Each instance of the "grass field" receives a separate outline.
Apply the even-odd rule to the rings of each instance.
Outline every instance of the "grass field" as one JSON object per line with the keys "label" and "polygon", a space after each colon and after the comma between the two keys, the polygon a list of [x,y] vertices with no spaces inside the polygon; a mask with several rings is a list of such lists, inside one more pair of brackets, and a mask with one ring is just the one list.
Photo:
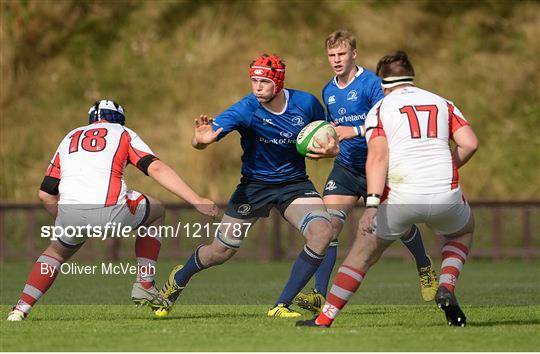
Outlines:
{"label": "grass field", "polygon": [[[445,323],[443,313],[432,304],[421,302],[413,264],[385,260],[370,272],[360,290],[342,313],[331,329],[294,328],[294,320],[266,318],[264,314],[278,294],[288,275],[290,263],[234,262],[199,274],[193,280],[170,317],[164,320],[154,319],[148,309],[137,309],[128,303],[132,276],[90,275],[62,275],[33,311],[29,320],[18,324],[0,320],[0,350],[5,351],[310,351],[540,351],[540,262],[503,261],[499,262],[472,261],[467,264],[459,284],[458,295],[469,320],[467,328],[450,328]],[[5,317],[23,286],[30,263],[5,263],[1,268],[0,312]],[[160,264],[159,280],[161,284],[172,263]]]}

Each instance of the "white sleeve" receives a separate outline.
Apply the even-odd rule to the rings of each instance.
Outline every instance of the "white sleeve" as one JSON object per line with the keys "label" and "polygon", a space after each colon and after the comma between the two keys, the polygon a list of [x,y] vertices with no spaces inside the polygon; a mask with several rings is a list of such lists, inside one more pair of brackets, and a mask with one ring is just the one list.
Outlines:
{"label": "white sleeve", "polygon": [[148,155],[153,155],[155,156],[153,152],[147,144],[132,130],[128,128],[125,128],[128,133],[129,133],[131,140],[130,144],[131,148],[135,150],[135,152],[140,153],[141,157]]}
{"label": "white sleeve", "polygon": [[376,136],[380,136],[381,134],[380,130],[382,129],[382,124],[379,119],[378,114],[378,110],[379,112],[381,106],[382,100],[374,106],[371,109],[368,113],[365,122],[365,130],[366,128],[365,135],[366,141],[369,142],[375,131]]}

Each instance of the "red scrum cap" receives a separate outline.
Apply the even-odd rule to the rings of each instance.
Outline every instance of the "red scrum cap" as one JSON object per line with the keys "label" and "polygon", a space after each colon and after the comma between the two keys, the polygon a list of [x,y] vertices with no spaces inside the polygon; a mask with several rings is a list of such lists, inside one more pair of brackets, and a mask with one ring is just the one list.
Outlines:
{"label": "red scrum cap", "polygon": [[250,68],[250,78],[264,78],[272,80],[274,84],[274,96],[276,95],[283,89],[285,77],[285,65],[280,57],[276,55],[271,55],[263,54],[257,58],[251,63]]}

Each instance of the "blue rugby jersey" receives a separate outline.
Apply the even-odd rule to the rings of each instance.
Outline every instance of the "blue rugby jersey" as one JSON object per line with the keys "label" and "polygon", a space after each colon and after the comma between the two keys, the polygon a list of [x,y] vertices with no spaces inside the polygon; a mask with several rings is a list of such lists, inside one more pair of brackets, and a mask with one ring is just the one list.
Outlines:
{"label": "blue rugby jersey", "polygon": [[[335,76],[323,89],[322,96],[328,112],[327,120],[333,122],[338,126],[348,126],[359,127],[363,125],[368,112],[378,101],[384,97],[380,84],[380,79],[370,70],[358,67],[358,71],[352,81],[346,87],[338,87],[337,80]],[[367,144],[364,137],[359,136],[354,138],[340,141],[340,153],[336,158],[336,160],[356,171],[364,171],[367,154]]]}
{"label": "blue rugby jersey", "polygon": [[222,127],[223,130],[218,137],[218,141],[235,129],[240,133],[243,152],[242,159],[242,179],[246,181],[258,181],[268,183],[280,183],[290,180],[306,178],[305,158],[296,151],[295,143],[298,132],[312,121],[325,119],[325,110],[314,95],[297,90],[285,89],[286,106],[283,112],[274,113],[268,110],[251,93],[214,118],[213,127],[214,131]]}

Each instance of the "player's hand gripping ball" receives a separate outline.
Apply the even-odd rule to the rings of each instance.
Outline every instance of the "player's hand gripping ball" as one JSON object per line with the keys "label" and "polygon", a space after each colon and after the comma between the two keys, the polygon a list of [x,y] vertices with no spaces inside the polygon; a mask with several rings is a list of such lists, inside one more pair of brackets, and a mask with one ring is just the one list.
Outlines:
{"label": "player's hand gripping ball", "polygon": [[309,123],[303,128],[298,135],[296,143],[296,148],[299,154],[305,156],[310,152],[309,147],[319,148],[320,147],[316,140],[316,139],[320,141],[325,144],[328,143],[328,134],[332,137],[337,140],[337,134],[333,126],[326,121],[320,120]]}

